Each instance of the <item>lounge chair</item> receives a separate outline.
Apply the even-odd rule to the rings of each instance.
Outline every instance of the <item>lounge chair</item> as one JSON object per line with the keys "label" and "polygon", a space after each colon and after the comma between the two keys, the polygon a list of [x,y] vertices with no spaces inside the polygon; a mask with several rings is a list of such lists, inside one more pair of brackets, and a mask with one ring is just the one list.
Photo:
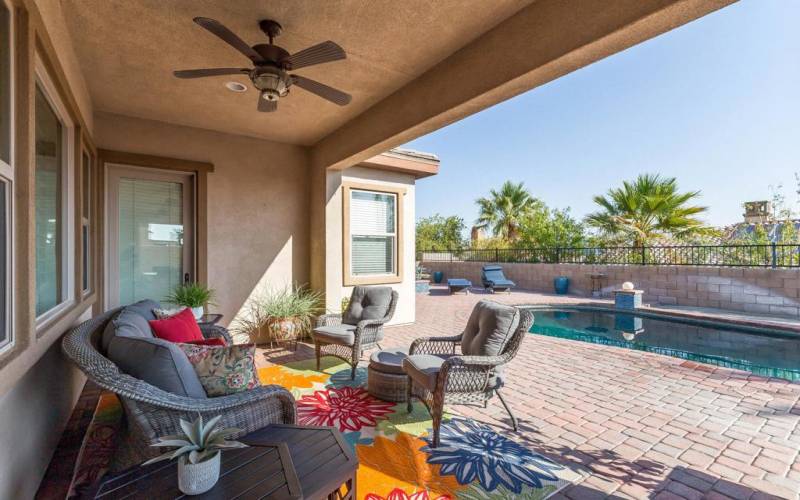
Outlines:
{"label": "lounge chair", "polygon": [[493,294],[497,290],[510,292],[512,288],[517,285],[513,282],[505,277],[501,266],[492,265],[482,267],[482,283],[484,288]]}
{"label": "lounge chair", "polygon": [[451,279],[453,278],[447,280],[448,289],[450,294],[452,294],[461,291],[465,291],[468,295],[472,284],[469,280],[463,279]]}
{"label": "lounge chair", "polygon": [[408,376],[407,411],[412,412],[412,397],[417,396],[425,405],[433,417],[433,447],[439,447],[439,432],[445,404],[485,404],[493,395],[497,395],[510,417],[513,429],[518,430],[517,420],[499,391],[504,385],[502,367],[515,357],[533,322],[533,315],[528,311],[486,300],[482,300],[476,304],[463,332],[455,337],[416,338],[409,350],[409,356],[403,360],[403,369]]}
{"label": "lounge chair", "polygon": [[398,299],[398,293],[389,287],[375,287],[355,286],[347,308],[342,314],[327,314],[318,317],[312,335],[315,347],[316,367],[320,371],[320,358],[325,355],[336,357],[345,361],[351,366],[351,380],[355,379],[356,369],[364,350],[378,346],[384,335],[383,327],[393,316]]}

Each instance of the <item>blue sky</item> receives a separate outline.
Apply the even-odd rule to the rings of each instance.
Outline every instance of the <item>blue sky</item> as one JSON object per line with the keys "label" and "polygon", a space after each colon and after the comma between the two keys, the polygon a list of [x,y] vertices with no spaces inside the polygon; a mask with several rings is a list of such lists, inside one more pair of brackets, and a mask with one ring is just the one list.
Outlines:
{"label": "blue sky", "polygon": [[705,219],[716,226],[741,221],[742,202],[770,198],[769,185],[783,184],[787,200],[794,203],[794,173],[800,170],[800,0],[743,0],[738,3],[502,103],[407,144],[411,148],[438,154],[441,160],[440,174],[417,183],[417,218],[436,214],[462,216],[469,228],[478,214],[474,200],[506,180],[523,181],[532,193],[552,207],[569,208],[579,218],[595,209],[591,197],[641,173],[650,172],[676,177],[682,190],[702,190],[701,203],[711,208]]}

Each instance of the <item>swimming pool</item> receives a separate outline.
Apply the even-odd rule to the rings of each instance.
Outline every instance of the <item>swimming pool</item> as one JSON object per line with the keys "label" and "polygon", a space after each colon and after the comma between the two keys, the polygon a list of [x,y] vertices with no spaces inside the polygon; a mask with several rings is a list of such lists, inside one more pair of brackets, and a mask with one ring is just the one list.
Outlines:
{"label": "swimming pool", "polygon": [[763,376],[784,378],[790,380],[800,380],[800,334],[774,329],[732,325],[713,321],[689,319],[663,314],[648,312],[629,313],[585,306],[575,307],[541,307],[531,306],[535,320],[530,332],[534,334],[663,354],[688,360],[747,371]]}

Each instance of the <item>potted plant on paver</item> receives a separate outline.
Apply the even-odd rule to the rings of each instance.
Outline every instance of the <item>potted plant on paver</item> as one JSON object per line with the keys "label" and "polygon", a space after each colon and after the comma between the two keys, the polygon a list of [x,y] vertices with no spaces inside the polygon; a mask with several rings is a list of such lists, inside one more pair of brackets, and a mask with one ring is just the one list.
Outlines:
{"label": "potted plant on paver", "polygon": [[176,286],[173,290],[164,300],[175,305],[191,308],[194,317],[199,320],[204,314],[204,309],[206,304],[213,304],[213,300],[215,291],[199,283],[187,283]]}
{"label": "potted plant on paver", "polygon": [[421,262],[417,262],[416,267],[416,282],[415,289],[416,293],[425,294],[429,293],[430,287],[430,280],[431,276],[429,270],[422,266]]}
{"label": "potted plant on paver", "polygon": [[219,429],[215,427],[222,416],[217,416],[204,424],[202,415],[198,415],[197,419],[192,422],[180,419],[182,434],[161,437],[151,446],[158,447],[172,447],[178,449],[169,451],[142,464],[147,465],[164,460],[178,459],[178,486],[180,491],[188,495],[197,495],[209,491],[219,480],[221,450],[248,447],[239,441],[227,440],[228,436],[241,432],[238,428]]}
{"label": "potted plant on paver", "polygon": [[253,341],[257,343],[292,341],[300,340],[310,331],[312,320],[321,310],[322,294],[309,289],[304,286],[294,286],[281,289],[271,290],[260,296],[252,299],[248,303],[236,329],[239,333],[247,333]]}

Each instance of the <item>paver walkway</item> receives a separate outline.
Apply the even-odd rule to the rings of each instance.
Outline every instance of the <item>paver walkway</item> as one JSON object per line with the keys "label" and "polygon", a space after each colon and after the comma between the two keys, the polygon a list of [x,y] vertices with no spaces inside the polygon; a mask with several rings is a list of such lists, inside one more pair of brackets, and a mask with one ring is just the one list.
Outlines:
{"label": "paver walkway", "polygon": [[[598,498],[713,499],[800,498],[800,384],[778,379],[766,379],[743,372],[694,363],[661,355],[533,335],[529,336],[509,369],[508,384],[504,391],[521,423],[519,437],[535,450],[588,475],[585,480],[558,493],[557,498],[583,499]],[[436,289],[429,295],[418,295],[415,324],[387,328],[385,345],[408,345],[416,337],[456,334],[463,328],[474,303],[488,295],[481,293],[448,296]],[[460,406],[453,407],[453,411],[485,422],[502,431],[511,432],[510,423],[498,400],[492,400],[486,409]],[[511,304],[578,302],[582,299],[517,292],[487,297]],[[313,356],[313,348],[302,344],[296,353],[277,352],[266,354],[263,362],[281,362]]]}

